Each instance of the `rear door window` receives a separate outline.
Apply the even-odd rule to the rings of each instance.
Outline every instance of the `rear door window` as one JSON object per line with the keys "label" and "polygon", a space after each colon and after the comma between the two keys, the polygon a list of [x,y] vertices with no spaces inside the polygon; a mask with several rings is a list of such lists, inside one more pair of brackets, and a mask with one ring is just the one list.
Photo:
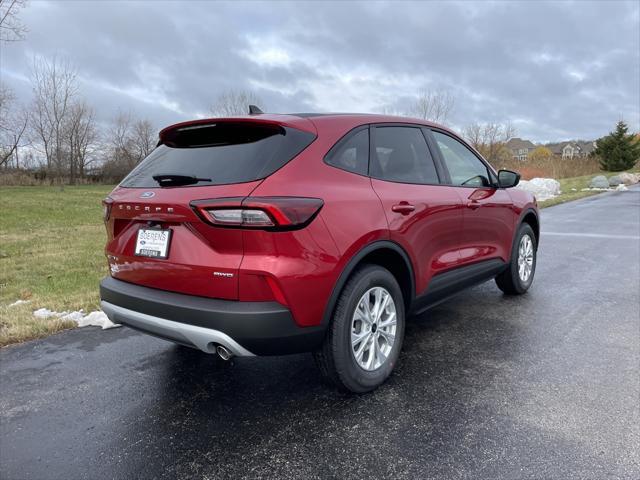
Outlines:
{"label": "rear door window", "polygon": [[168,133],[162,143],[121,182],[120,187],[148,188],[159,187],[158,182],[152,178],[158,175],[183,175],[198,178],[197,186],[243,183],[265,178],[283,166],[296,156],[315,139],[315,135],[295,129],[274,125],[221,122],[214,124],[188,126]]}
{"label": "rear door window", "polygon": [[420,128],[399,126],[376,127],[374,137],[374,147],[371,162],[371,176],[383,180],[405,183],[424,184],[438,184],[439,180],[435,165],[424,136]]}

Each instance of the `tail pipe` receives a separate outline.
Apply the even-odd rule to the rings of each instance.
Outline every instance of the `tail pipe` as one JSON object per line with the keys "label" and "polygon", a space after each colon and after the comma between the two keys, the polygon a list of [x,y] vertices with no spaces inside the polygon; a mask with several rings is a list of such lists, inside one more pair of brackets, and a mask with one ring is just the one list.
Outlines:
{"label": "tail pipe", "polygon": [[233,354],[230,350],[225,347],[221,345],[218,345],[216,349],[217,353],[220,357],[222,359],[226,361],[230,360],[233,356]]}

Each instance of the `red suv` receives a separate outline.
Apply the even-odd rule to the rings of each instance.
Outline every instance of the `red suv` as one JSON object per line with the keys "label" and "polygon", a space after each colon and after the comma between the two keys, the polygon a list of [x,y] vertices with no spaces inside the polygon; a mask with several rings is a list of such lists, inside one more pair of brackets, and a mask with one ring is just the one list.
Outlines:
{"label": "red suv", "polygon": [[330,114],[253,115],[243,117],[199,120],[173,125],[161,131],[158,147],[117,186],[104,203],[108,238],[106,250],[111,275],[100,283],[102,307],[111,320],[162,338],[223,357],[312,352],[322,373],[340,387],[357,393],[373,389],[387,378],[398,360],[408,314],[419,313],[469,286],[494,278],[505,294],[522,294],[530,287],[534,275],[539,234],[539,217],[535,197],[516,188],[520,175],[506,170],[496,172],[478,153],[450,130],[425,121],[380,115]]}

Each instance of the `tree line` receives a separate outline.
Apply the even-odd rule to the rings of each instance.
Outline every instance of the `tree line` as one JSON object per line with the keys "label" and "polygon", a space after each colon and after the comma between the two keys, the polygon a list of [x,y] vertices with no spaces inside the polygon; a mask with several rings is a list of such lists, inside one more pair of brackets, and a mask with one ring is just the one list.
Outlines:
{"label": "tree line", "polygon": [[77,70],[69,63],[55,58],[51,60],[36,58],[33,62],[31,80],[33,94],[31,102],[26,105],[19,105],[12,91],[5,85],[0,84],[0,166],[6,169],[28,169],[36,172],[41,179],[60,180],[74,184],[90,175],[98,176],[107,181],[118,180],[149,153],[157,143],[156,129],[149,119],[138,118],[130,112],[119,112],[105,127],[97,124],[94,107],[90,106],[80,92]]}
{"label": "tree line", "polygon": [[[158,140],[157,127],[151,120],[139,117],[130,112],[120,112],[104,125],[97,122],[94,108],[81,95],[77,70],[67,60],[35,58],[32,67],[31,84],[33,95],[29,105],[19,105],[12,91],[5,85],[0,84],[0,172],[30,171],[38,180],[73,184],[88,180],[112,183],[119,181],[155,148]],[[491,163],[497,166],[509,165],[513,154],[506,146],[506,142],[517,134],[511,123],[489,123],[469,124],[462,132],[467,141]],[[424,91],[419,93],[405,111],[387,111],[382,113],[406,115],[446,124],[455,104],[454,98],[447,91]],[[219,95],[210,108],[211,116],[218,117],[245,115],[249,104],[265,105],[255,93],[244,91],[228,91]],[[607,161],[612,154],[618,158],[637,157],[637,148],[623,145],[635,143],[625,131],[618,131],[616,139],[604,143],[596,152],[602,156],[602,167],[611,170],[631,167],[630,160]],[[550,151],[542,147],[533,152],[532,157],[552,155]]]}
{"label": "tree line", "polygon": [[[150,119],[138,117],[131,112],[120,112],[105,125],[97,123],[95,110],[82,95],[77,70],[70,62],[58,58],[48,59],[38,57],[33,60],[31,77],[32,99],[27,105],[20,105],[8,86],[0,84],[0,172],[30,171],[38,180],[74,184],[89,179],[102,182],[117,182],[154,149],[158,141],[157,128]],[[449,93],[425,91],[418,96],[410,111],[401,113],[445,123],[454,105],[454,100]],[[248,104],[254,104],[266,108],[259,96],[250,91],[228,91],[220,94],[208,110],[215,117],[227,117],[247,114]]]}

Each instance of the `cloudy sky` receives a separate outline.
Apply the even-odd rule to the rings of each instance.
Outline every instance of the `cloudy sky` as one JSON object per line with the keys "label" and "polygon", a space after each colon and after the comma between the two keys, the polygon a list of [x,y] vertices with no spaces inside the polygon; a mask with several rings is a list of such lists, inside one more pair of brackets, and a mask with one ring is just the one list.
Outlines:
{"label": "cloudy sky", "polygon": [[446,90],[455,97],[455,106],[448,123],[458,130],[473,122],[512,121],[522,137],[542,141],[576,138],[591,139],[607,133],[621,117],[635,130],[640,129],[640,2],[518,2],[316,2],[312,3],[169,1],[31,1],[20,15],[29,29],[26,40],[0,46],[1,81],[9,85],[23,103],[30,100],[29,75],[34,56],[65,58],[77,66],[83,95],[96,110],[98,119],[105,122],[121,109],[152,120],[157,127],[205,114],[220,93],[234,88],[255,91],[269,112],[322,111],[350,111],[364,112],[403,111],[421,90]]}

